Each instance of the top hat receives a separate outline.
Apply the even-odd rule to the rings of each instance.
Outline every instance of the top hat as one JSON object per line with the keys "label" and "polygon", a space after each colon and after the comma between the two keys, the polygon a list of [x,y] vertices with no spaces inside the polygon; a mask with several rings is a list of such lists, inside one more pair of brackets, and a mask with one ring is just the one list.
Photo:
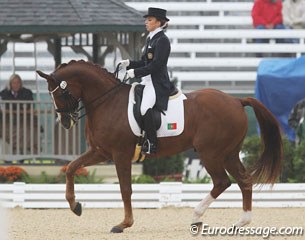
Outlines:
{"label": "top hat", "polygon": [[147,14],[143,16],[145,18],[149,16],[151,16],[161,19],[165,19],[163,20],[169,21],[169,20],[166,16],[166,12],[168,12],[164,9],[158,8],[148,8],[148,12]]}

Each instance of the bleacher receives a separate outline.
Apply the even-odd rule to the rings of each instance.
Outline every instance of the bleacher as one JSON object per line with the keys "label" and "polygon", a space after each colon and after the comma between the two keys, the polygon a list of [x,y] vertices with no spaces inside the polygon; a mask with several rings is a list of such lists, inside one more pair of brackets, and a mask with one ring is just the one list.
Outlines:
{"label": "bleacher", "polygon": [[[52,55],[48,50],[48,45],[44,42],[31,43],[9,42],[7,46],[7,50],[0,58],[0,88],[3,89],[7,84],[10,76],[14,72],[20,75],[24,82],[24,85],[35,93],[39,92],[42,93],[47,93],[47,86],[44,80],[38,77],[35,71],[38,69],[49,73],[53,71],[55,67],[55,62]],[[62,61],[65,62],[69,61],[73,59],[77,60],[85,58],[82,54],[77,54],[73,52],[70,48],[63,48],[62,57]]]}
{"label": "bleacher", "polygon": [[[188,91],[196,89],[209,87],[219,89],[229,93],[238,94],[253,94],[257,67],[262,58],[257,56],[258,53],[262,53],[264,57],[298,57],[305,53],[305,30],[259,30],[253,29],[252,25],[251,10],[253,5],[253,1],[215,1],[210,0],[204,1],[133,1],[129,0],[125,2],[127,5],[145,13],[149,7],[158,7],[167,9],[170,20],[167,34],[171,41],[172,45],[171,56],[169,60],[169,69],[173,78],[177,78],[183,90]],[[276,39],[299,39],[299,44],[287,43],[276,43]],[[270,39],[269,43],[263,44],[256,44],[252,42],[256,38],[263,38]]]}
{"label": "bleacher", "polygon": [[[180,86],[185,92],[202,88],[214,88],[235,94],[253,94],[257,67],[263,57],[257,57],[257,53],[262,53],[264,57],[298,57],[305,53],[305,30],[257,30],[252,27],[251,11],[253,4],[253,0],[233,0],[229,1],[219,0],[194,0],[190,1],[182,0],[170,1],[162,0],[158,1],[124,0],[127,5],[145,14],[149,7],[159,7],[167,9],[170,23],[167,33],[171,41],[171,56],[168,63],[171,77],[177,79]],[[25,81],[25,85],[36,92],[37,88],[41,92],[47,91],[45,82],[38,78],[34,70],[38,69],[48,72],[54,71],[54,61],[52,56],[48,51],[46,43],[41,42],[37,43],[8,43],[8,49],[0,59],[0,88],[3,88],[12,72],[20,74]],[[66,62],[72,59],[87,59],[84,55],[73,52],[69,47],[64,47],[62,53],[62,61]],[[299,39],[299,44],[285,43],[276,43],[275,39]],[[114,67],[113,54],[107,59],[105,67],[112,71]],[[269,43],[263,44],[252,43],[254,38],[265,38],[270,39]]]}

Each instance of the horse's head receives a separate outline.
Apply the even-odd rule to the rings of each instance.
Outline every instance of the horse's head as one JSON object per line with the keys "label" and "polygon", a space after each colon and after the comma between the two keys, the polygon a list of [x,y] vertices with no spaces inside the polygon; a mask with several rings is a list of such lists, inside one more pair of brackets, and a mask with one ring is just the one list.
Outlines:
{"label": "horse's head", "polygon": [[57,113],[58,119],[61,123],[64,128],[69,129],[77,122],[78,118],[78,107],[80,99],[80,92],[76,89],[76,85],[72,83],[71,79],[67,78],[63,79],[56,71],[49,75],[42,72],[38,70],[37,73],[43,78],[47,80],[48,85],[48,89],[53,101],[54,106]]}

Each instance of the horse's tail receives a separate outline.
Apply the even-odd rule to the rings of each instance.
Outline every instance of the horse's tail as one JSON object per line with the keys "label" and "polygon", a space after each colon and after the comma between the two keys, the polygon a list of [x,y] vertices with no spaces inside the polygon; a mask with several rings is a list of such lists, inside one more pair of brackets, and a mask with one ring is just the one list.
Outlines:
{"label": "horse's tail", "polygon": [[261,103],[257,100],[253,98],[244,98],[240,100],[243,106],[252,106],[259,124],[261,136],[262,141],[263,151],[259,159],[253,167],[252,172],[252,179],[254,183],[269,183],[274,184],[280,174],[281,170],[283,151],[282,141],[280,128],[278,122],[269,110]]}

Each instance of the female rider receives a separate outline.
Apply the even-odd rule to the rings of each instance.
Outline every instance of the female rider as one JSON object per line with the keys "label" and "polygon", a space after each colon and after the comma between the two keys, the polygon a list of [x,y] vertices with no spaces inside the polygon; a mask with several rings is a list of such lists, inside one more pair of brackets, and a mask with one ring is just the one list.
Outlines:
{"label": "female rider", "polygon": [[157,147],[157,141],[156,128],[152,113],[152,109],[155,105],[157,109],[162,111],[167,110],[168,103],[168,99],[175,86],[170,80],[168,75],[167,66],[168,58],[170,54],[170,41],[163,31],[167,27],[169,19],[166,16],[166,10],[158,8],[149,8],[147,14],[143,16],[145,19],[145,24],[146,28],[149,33],[147,39],[142,56],[140,61],[133,61],[128,59],[120,61],[122,67],[127,67],[127,73],[130,78],[138,77],[142,78],[141,84],[145,85],[141,107],[141,114],[144,118],[144,128],[147,138],[141,150],[147,154],[156,153]]}

